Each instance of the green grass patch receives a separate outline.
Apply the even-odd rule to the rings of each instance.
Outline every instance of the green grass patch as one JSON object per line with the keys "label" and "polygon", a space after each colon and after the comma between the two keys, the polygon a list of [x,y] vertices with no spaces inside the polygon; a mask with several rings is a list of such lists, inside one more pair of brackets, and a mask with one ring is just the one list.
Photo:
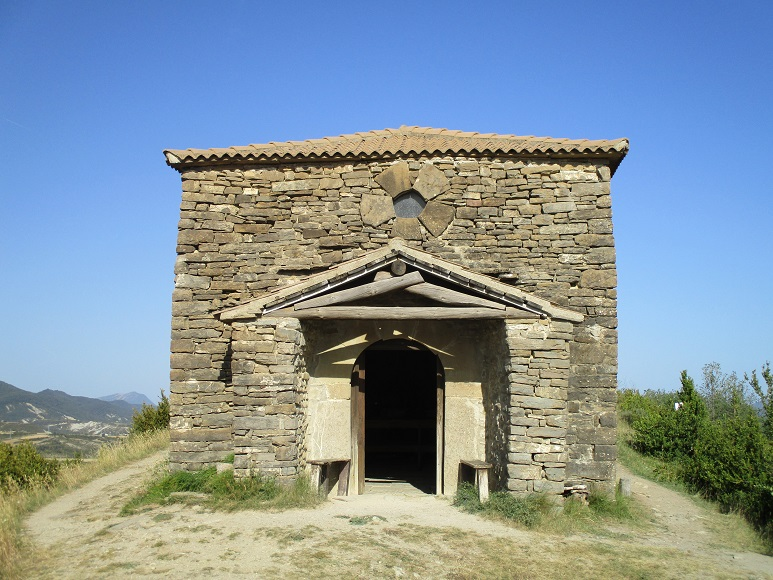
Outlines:
{"label": "green grass patch", "polygon": [[313,488],[306,477],[298,477],[293,484],[281,485],[273,478],[259,475],[242,478],[235,478],[232,471],[217,472],[216,467],[193,472],[179,471],[172,473],[168,472],[157,474],[140,494],[131,499],[121,510],[121,515],[130,515],[149,507],[177,503],[202,505],[208,508],[220,511],[231,511],[255,509],[284,509],[314,507],[324,500]]}
{"label": "green grass patch", "polygon": [[579,500],[569,499],[562,502],[545,494],[537,493],[517,495],[502,491],[493,492],[487,502],[480,502],[477,490],[474,485],[465,482],[459,486],[454,501],[454,505],[467,512],[510,522],[522,527],[533,528],[560,533],[570,533],[578,531],[605,533],[603,527],[604,523],[625,521],[637,525],[643,521],[642,512],[632,499],[618,494],[612,495],[593,488],[589,495],[587,505]]}
{"label": "green grass patch", "polygon": [[459,487],[453,504],[464,511],[471,513],[479,513],[483,515],[505,520],[519,524],[528,528],[534,527],[542,521],[544,517],[554,511],[554,505],[545,494],[531,494],[518,496],[502,491],[492,492],[487,502],[480,502],[477,489],[471,483],[462,483]]}

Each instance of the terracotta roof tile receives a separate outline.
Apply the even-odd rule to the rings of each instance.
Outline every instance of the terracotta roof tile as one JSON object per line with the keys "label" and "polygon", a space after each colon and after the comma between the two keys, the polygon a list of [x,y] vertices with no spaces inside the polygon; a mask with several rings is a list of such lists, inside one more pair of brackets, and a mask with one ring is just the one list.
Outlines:
{"label": "terracotta roof tile", "polygon": [[487,155],[491,154],[507,156],[514,155],[560,157],[598,157],[610,159],[613,171],[628,151],[628,139],[604,140],[576,140],[545,137],[486,134],[454,130],[404,126],[397,129],[386,129],[301,141],[273,142],[236,147],[206,149],[164,150],[169,166],[180,169],[186,166],[219,164],[238,162],[284,162],[315,160],[371,158],[416,154],[445,155],[450,154]]}

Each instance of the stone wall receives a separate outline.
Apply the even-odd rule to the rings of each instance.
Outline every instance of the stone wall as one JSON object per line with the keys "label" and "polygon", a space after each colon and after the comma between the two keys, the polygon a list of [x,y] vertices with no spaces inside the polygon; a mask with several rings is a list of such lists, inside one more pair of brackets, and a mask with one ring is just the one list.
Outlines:
{"label": "stone wall", "polygon": [[406,158],[407,176],[400,177],[410,186],[421,190],[427,182],[435,213],[451,223],[421,217],[409,225],[390,215],[373,217],[374,206],[388,209],[383,200],[392,198],[390,181],[380,177],[395,161],[219,167],[184,171],[173,310],[171,391],[174,433],[171,458],[173,468],[192,469],[212,462],[227,452],[226,432],[233,419],[234,392],[228,361],[229,328],[218,320],[214,313],[386,244],[395,233],[408,232],[409,244],[470,269],[507,280],[520,289],[583,313],[587,319],[575,328],[570,340],[566,414],[567,478],[606,480],[613,476],[617,325],[616,316],[616,277],[608,167],[599,162],[528,160],[481,158]]}
{"label": "stone wall", "polygon": [[572,323],[556,321],[528,323],[509,321],[505,323],[506,341],[510,355],[508,370],[510,402],[510,415],[507,489],[518,492],[533,491],[562,492],[566,478],[567,454],[567,394],[569,370],[569,342],[572,336]]}
{"label": "stone wall", "polygon": [[235,475],[240,476],[261,472],[283,477],[294,477],[303,465],[304,432],[302,421],[305,416],[307,375],[302,354],[303,338],[298,320],[265,318],[249,324],[235,324],[233,335],[233,443]]}

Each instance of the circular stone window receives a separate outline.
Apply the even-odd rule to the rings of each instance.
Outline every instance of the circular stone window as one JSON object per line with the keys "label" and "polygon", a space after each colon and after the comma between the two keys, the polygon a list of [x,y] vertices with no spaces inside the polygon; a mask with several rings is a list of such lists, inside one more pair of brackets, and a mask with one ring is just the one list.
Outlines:
{"label": "circular stone window", "polygon": [[411,189],[401,194],[394,199],[394,208],[396,216],[402,218],[417,218],[426,206],[426,202],[420,193]]}

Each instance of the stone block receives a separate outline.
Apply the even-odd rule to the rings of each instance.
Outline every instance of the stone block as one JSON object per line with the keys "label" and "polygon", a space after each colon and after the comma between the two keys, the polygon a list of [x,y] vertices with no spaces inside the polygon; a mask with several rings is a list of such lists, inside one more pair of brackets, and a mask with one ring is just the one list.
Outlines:
{"label": "stone block", "polygon": [[[558,494],[562,494],[564,490],[564,478],[556,479],[551,479],[550,477],[547,479],[533,481],[533,491],[539,493]],[[559,476],[554,474],[554,478]],[[556,472],[561,470],[552,470]]]}
{"label": "stone block", "polygon": [[202,289],[208,289],[211,283],[211,278],[204,276],[198,276],[186,274],[177,274],[175,278],[175,288]]}
{"label": "stone block", "polygon": [[364,224],[376,227],[396,217],[393,200],[389,197],[384,195],[379,195],[363,194],[360,207],[362,219]]}
{"label": "stone block", "polygon": [[542,212],[546,214],[551,214],[574,211],[576,208],[575,202],[571,201],[562,202],[548,203],[542,204]]}
{"label": "stone block", "polygon": [[508,479],[507,483],[507,487],[508,491],[515,492],[527,492],[527,484],[526,480],[514,479]]}
{"label": "stone block", "polygon": [[277,415],[273,415],[269,416],[260,416],[238,417],[234,417],[233,422],[234,430],[240,429],[253,430],[276,430],[280,429],[280,417]]}
{"label": "stone block", "polygon": [[566,406],[564,401],[541,397],[520,396],[516,395],[511,396],[511,406],[533,409],[562,409]]}
{"label": "stone block", "polygon": [[206,369],[210,368],[212,363],[210,354],[204,354],[172,353],[170,357],[171,361],[171,367],[175,369]]}
{"label": "stone block", "polygon": [[419,216],[419,220],[432,235],[437,237],[443,233],[454,218],[454,208],[446,204],[435,201],[429,201]]}
{"label": "stone block", "polygon": [[544,453],[534,454],[533,459],[536,462],[543,463],[566,463],[569,458],[567,452],[562,452],[560,453]]}
{"label": "stone block", "polygon": [[192,229],[187,229],[179,231],[177,242],[178,245],[197,245],[203,243],[214,242],[214,231],[210,230]]}
{"label": "stone block", "polygon": [[617,445],[595,445],[594,448],[593,457],[595,461],[615,461],[617,458]]}
{"label": "stone block", "polygon": [[269,353],[273,352],[275,346],[275,342],[270,340],[262,341],[257,341],[237,340],[232,343],[232,348],[234,352],[263,353]]}
{"label": "stone block", "polygon": [[509,453],[507,457],[508,457],[508,462],[512,464],[523,464],[530,465],[532,462],[532,454],[528,453]]}
{"label": "stone block", "polygon": [[507,469],[508,477],[513,479],[534,480],[540,479],[542,470],[541,466],[535,465],[513,464],[508,464]]}
{"label": "stone block", "polygon": [[396,218],[392,230],[391,234],[393,238],[401,238],[407,240],[421,240],[422,238],[421,227],[418,218]]}
{"label": "stone block", "polygon": [[433,199],[445,191],[449,185],[449,183],[443,172],[432,165],[425,163],[420,170],[413,187],[414,190],[421,194],[424,199],[428,201]]}
{"label": "stone block", "polygon": [[375,181],[393,198],[410,189],[411,189],[411,182],[409,172],[409,165],[405,162],[401,161],[396,163],[375,177]]}
{"label": "stone block", "polygon": [[562,438],[566,436],[566,429],[553,427],[529,427],[526,434],[530,437],[557,438]]}
{"label": "stone block", "polygon": [[589,270],[583,271],[580,277],[580,287],[584,288],[599,289],[606,289],[615,288],[617,285],[616,269],[604,269],[602,270]]}
{"label": "stone block", "polygon": [[568,478],[584,478],[594,480],[610,480],[614,477],[615,462],[604,462],[600,461],[586,462],[570,461],[567,465],[566,471]]}

